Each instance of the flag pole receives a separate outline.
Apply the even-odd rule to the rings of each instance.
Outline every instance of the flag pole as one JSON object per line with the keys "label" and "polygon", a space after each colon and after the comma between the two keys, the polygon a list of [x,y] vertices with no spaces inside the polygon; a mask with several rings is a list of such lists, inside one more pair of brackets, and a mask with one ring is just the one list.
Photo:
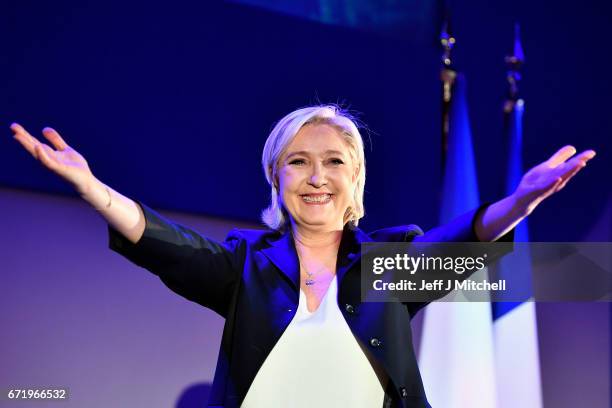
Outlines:
{"label": "flag pole", "polygon": [[452,58],[452,50],[456,39],[452,36],[450,28],[450,18],[447,10],[440,36],[440,41],[443,52],[442,55],[442,66],[440,76],[442,84],[442,134],[441,153],[442,175],[444,173],[446,162],[446,157],[448,149],[448,141],[450,129],[450,114],[452,95],[452,88],[457,74],[453,67]]}
{"label": "flag pole", "polygon": [[[433,407],[473,408],[491,408],[496,406],[496,392],[491,309],[488,303],[470,302],[460,293],[454,293],[444,300],[433,302],[425,308],[419,353],[419,365],[427,398]],[[443,51],[440,71],[442,90],[442,178],[440,194],[440,224],[445,224],[457,217],[477,207],[479,203],[478,183],[467,99],[467,85],[465,76],[455,70],[451,54],[455,41],[448,18],[443,22],[440,39]]]}
{"label": "flag pole", "polygon": [[520,71],[525,60],[520,38],[520,25],[516,22],[514,29],[514,43],[512,55],[505,56],[505,61],[508,68],[507,76],[508,86],[509,84],[507,98],[504,105],[504,112],[507,114],[511,113],[519,100],[523,103],[519,96],[519,83],[521,79],[521,73]]}
{"label": "flag pole", "polygon": [[[495,321],[494,328],[496,375],[498,382],[498,408],[528,407],[539,408],[543,406],[539,360],[536,307],[534,302],[529,300],[532,296],[531,256],[528,248],[524,243],[515,255],[513,263],[507,263],[502,259],[498,267],[498,274],[501,278],[511,275],[519,285],[515,285],[496,298],[497,302],[492,303],[492,310]],[[521,69],[525,60],[520,38],[520,27],[515,23],[513,49],[511,55],[506,56],[508,92],[504,105],[505,141],[508,145],[508,165],[506,179],[506,194],[511,194],[519,184],[523,173],[522,163],[523,129],[522,123],[525,105],[519,91],[519,84],[521,80]],[[517,243],[529,242],[527,222],[525,220],[515,227],[515,239]],[[508,302],[506,296],[511,298],[526,297],[524,302]]]}

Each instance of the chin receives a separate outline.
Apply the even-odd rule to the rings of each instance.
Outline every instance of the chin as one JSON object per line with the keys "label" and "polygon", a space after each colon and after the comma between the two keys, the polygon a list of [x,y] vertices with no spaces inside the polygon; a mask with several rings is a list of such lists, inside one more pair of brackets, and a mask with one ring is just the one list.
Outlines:
{"label": "chin", "polygon": [[314,218],[306,218],[302,220],[302,225],[310,227],[314,227],[328,230],[337,229],[340,223],[330,219]]}

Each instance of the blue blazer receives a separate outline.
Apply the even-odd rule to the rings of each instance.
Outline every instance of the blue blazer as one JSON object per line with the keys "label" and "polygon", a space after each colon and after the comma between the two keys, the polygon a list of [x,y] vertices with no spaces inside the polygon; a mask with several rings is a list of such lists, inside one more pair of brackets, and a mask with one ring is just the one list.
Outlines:
{"label": "blue blazer", "polygon": [[[291,232],[281,233],[270,230],[232,230],[223,243],[205,237],[183,226],[173,223],[140,202],[147,225],[141,239],[134,245],[109,225],[109,247],[136,264],[159,276],[166,286],[181,296],[213,310],[226,319],[209,403],[209,407],[239,407],[246,395],[259,369],[295,315],[299,300],[300,274],[298,258]],[[475,214],[485,208],[486,204],[463,215],[446,225],[435,228],[425,233],[416,225],[406,225],[378,230],[368,234],[358,228],[344,227],[337,260],[338,304],[352,332],[367,348],[389,377],[389,381],[383,406],[411,408],[431,407],[427,401],[413,348],[410,320],[425,303],[361,302],[360,269],[361,244],[367,242],[404,242],[417,241],[440,242],[448,241],[467,242],[478,241],[474,228]],[[513,241],[512,231],[499,240]]]}

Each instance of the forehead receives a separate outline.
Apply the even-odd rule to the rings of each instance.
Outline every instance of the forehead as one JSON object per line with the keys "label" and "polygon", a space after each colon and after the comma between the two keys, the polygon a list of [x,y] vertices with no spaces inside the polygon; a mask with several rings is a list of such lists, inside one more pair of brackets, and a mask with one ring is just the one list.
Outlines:
{"label": "forehead", "polygon": [[287,147],[286,154],[296,151],[304,151],[314,153],[323,153],[329,150],[335,150],[350,155],[350,146],[338,129],[327,124],[310,124],[301,128]]}

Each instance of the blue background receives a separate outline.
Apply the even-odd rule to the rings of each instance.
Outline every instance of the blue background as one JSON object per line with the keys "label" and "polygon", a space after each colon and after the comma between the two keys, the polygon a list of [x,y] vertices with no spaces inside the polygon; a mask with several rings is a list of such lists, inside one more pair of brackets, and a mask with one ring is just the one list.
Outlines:
{"label": "blue background", "polygon": [[[417,223],[427,230],[438,221],[440,180],[440,98],[438,37],[443,3],[432,1],[409,5],[389,0],[377,8],[371,1],[350,11],[343,2],[320,2],[321,9],[284,10],[273,2],[253,1],[246,5],[235,2],[97,2],[49,2],[23,1],[10,3],[1,16],[0,117],[6,137],[0,139],[0,184],[11,187],[72,194],[70,187],[34,163],[10,137],[9,124],[16,120],[38,135],[42,126],[53,126],[87,159],[96,177],[124,194],[160,208],[256,221],[269,200],[269,191],[260,166],[261,149],[274,122],[293,109],[316,102],[339,102],[358,112],[370,130],[365,132],[367,168],[365,230],[401,223]],[[524,163],[530,167],[542,161],[566,143],[597,150],[599,156],[557,196],[544,203],[531,218],[532,241],[579,241],[610,207],[609,154],[611,127],[607,112],[612,89],[607,71],[611,59],[606,40],[612,13],[597,2],[494,2],[472,0],[451,4],[452,30],[458,41],[453,54],[456,67],[467,76],[469,103],[482,202],[502,198],[507,150],[504,142],[502,106],[506,92],[504,56],[511,50],[514,21],[520,21],[527,61],[520,86],[526,102]],[[364,17],[379,12],[380,18]]]}

